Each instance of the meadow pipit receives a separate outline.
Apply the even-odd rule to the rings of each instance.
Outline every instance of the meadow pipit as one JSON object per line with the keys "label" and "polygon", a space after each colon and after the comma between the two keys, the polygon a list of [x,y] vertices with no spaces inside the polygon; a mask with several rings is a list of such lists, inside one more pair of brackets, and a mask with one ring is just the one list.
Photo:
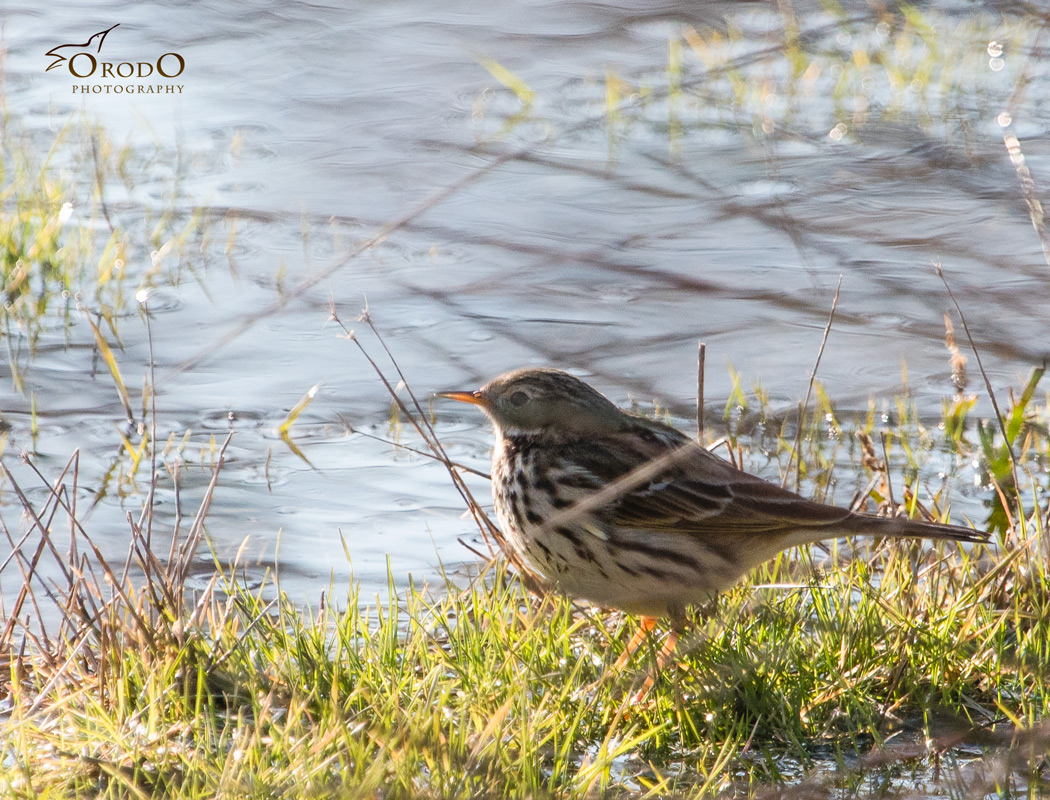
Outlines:
{"label": "meadow pipit", "polygon": [[647,617],[683,618],[686,607],[707,602],[759,564],[787,548],[845,536],[914,537],[984,543],[988,534],[968,528],[899,518],[878,517],[816,502],[738,469],[670,426],[622,411],[588,384],[560,370],[525,368],[503,374],[476,391],[447,392],[440,395],[479,406],[495,425],[496,444],[492,460],[492,490],[496,515],[506,539],[519,555],[566,594]]}

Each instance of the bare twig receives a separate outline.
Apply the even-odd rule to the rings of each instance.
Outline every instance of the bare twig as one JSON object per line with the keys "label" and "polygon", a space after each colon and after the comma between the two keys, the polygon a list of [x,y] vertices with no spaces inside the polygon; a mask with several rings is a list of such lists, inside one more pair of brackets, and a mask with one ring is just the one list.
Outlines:
{"label": "bare twig", "polygon": [[887,440],[887,434],[884,429],[881,433],[881,441],[883,456],[884,471],[883,473],[886,485],[886,494],[891,514],[896,514],[896,505],[893,495],[893,489],[891,480],[890,463],[888,455]]}
{"label": "bare twig", "polygon": [[802,467],[801,444],[804,426],[804,418],[811,396],[820,362],[829,336],[838,302],[843,278],[840,274],[829,316],[810,378],[805,399],[800,409],[795,442],[784,476],[783,485],[786,485],[791,465],[791,459],[797,458],[796,469],[796,489],[801,487],[801,471]]}
{"label": "bare twig", "polygon": [[189,532],[186,540],[179,549],[174,571],[170,574],[170,579],[178,590],[178,597],[180,601],[184,598],[185,584],[195,554],[203,537],[204,525],[225,459],[225,453],[233,437],[232,431],[227,434],[218,454],[218,459],[213,469],[211,478]]}
{"label": "bare twig", "polygon": [[702,445],[704,442],[704,385],[705,375],[706,345],[703,341],[698,343],[697,399],[696,415],[697,415],[698,440]]}
{"label": "bare twig", "polygon": [[[451,462],[418,406],[413,397],[414,404],[424,418],[424,422],[420,422],[403,401],[395,388],[386,377],[379,366],[367,351],[354,332],[345,327],[333,306],[330,311],[332,320],[337,323],[366,359],[381,381],[394,402],[434,453],[437,459],[443,463],[451,476],[454,484],[468,506],[483,535],[487,538],[491,535],[502,546],[502,535],[482,511]],[[364,319],[371,325],[365,308]]]}
{"label": "bare twig", "polygon": [[939,263],[934,264],[936,273],[941,280],[960,318],[963,328],[975,357],[980,372],[985,384],[986,390],[995,413],[997,423],[1004,440],[1010,459],[1014,486],[1019,486],[1017,479],[1017,464],[1016,457],[1005,427],[1005,419],[1000,409],[987,373],[984,367],[978,350],[968,327],[965,317],[959,305]]}
{"label": "bare twig", "polygon": [[[366,438],[427,458],[444,463],[444,459],[432,452],[428,452],[379,436],[361,430],[352,425],[345,417],[339,415],[349,433]],[[453,461],[449,461],[458,471],[465,472],[487,479],[491,478],[490,473],[483,472],[467,465]]]}
{"label": "bare twig", "polygon": [[398,374],[400,384],[406,387],[413,406],[412,410],[400,396],[397,389],[383,373],[376,361],[368,352],[354,332],[344,326],[332,302],[330,308],[330,317],[357,347],[381,381],[397,407],[432,451],[436,460],[442,463],[448,472],[455,487],[463,499],[490,551],[494,554],[493,541],[519,573],[528,588],[538,592],[543,583],[542,579],[528,567],[506,541],[502,533],[483,510],[464,481],[457,464],[448,457],[424,410],[412,391],[396,360],[373,323],[367,306],[362,312],[361,320],[366,323],[376,336]]}
{"label": "bare twig", "polygon": [[150,511],[146,517],[146,544],[148,550],[151,546],[152,541],[153,503],[157,481],[157,457],[156,440],[157,418],[156,398],[157,390],[154,353],[150,310],[148,306],[148,293],[144,292],[140,293],[139,297],[145,320],[147,335],[149,360],[151,417],[150,432],[151,466],[150,489],[144,507]]}
{"label": "bare twig", "polygon": [[105,199],[105,180],[99,146],[99,125],[92,129],[90,138],[93,162],[95,170],[95,189],[97,200],[111,234],[115,233],[116,229],[111,219],[107,203]]}
{"label": "bare twig", "polygon": [[1028,209],[1031,222],[1040,242],[1046,263],[1050,267],[1050,233],[1048,233],[1045,210],[1039,198],[1035,180],[1030,169],[1027,164],[1019,139],[1008,127],[1003,133],[1004,143],[1019,180],[1023,196]]}
{"label": "bare twig", "polygon": [[1050,267],[1050,236],[1048,232],[1045,210],[1039,198],[1035,179],[1027,163],[1018,138],[1013,131],[1013,123],[1016,113],[1027,90],[1033,83],[1033,69],[1042,63],[1043,42],[1050,30],[1050,15],[1043,11],[1041,24],[1034,40],[1027,49],[1028,56],[1023,67],[1019,72],[1013,91],[997,120],[1003,129],[1003,139],[1007,152],[1016,172],[1033,227],[1040,241],[1045,261]]}

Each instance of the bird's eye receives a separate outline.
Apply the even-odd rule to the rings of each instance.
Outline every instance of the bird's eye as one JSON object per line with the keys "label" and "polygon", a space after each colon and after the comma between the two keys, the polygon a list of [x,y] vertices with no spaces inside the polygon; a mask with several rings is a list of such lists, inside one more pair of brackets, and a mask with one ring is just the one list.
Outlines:
{"label": "bird's eye", "polygon": [[518,390],[511,394],[509,398],[510,404],[516,407],[519,407],[523,405],[529,400],[529,396],[523,391]]}

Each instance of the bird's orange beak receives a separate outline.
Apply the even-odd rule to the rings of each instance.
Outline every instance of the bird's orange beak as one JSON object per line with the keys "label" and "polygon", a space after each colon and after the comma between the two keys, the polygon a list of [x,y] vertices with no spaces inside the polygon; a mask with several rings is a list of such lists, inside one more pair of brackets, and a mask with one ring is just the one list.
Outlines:
{"label": "bird's orange beak", "polygon": [[488,401],[480,391],[453,391],[451,392],[438,392],[437,396],[484,407],[488,405]]}

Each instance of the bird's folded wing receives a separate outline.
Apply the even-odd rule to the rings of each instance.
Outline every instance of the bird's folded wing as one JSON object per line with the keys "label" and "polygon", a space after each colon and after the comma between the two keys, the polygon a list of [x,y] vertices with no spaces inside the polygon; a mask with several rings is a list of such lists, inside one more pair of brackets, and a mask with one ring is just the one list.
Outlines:
{"label": "bird's folded wing", "polygon": [[[585,466],[605,485],[621,483],[625,490],[614,494],[599,513],[607,514],[609,521],[616,525],[641,529],[701,533],[716,531],[740,534],[832,526],[843,523],[851,514],[848,510],[811,501],[767,481],[736,469],[721,459],[687,440],[670,446],[646,447],[649,453],[638,453],[635,439],[623,443],[623,447],[605,449],[600,459],[594,459]],[[631,480],[629,474],[661,459],[668,465],[641,483]]]}

